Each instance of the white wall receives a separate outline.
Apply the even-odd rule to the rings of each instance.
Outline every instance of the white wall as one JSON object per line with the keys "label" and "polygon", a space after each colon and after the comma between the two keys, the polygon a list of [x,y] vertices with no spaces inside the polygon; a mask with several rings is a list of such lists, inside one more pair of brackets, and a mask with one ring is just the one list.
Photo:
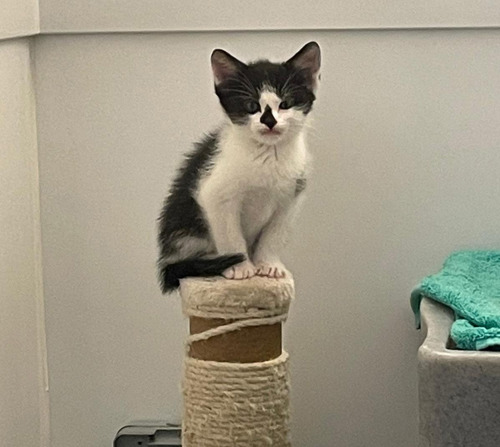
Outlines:
{"label": "white wall", "polygon": [[30,42],[27,38],[0,42],[0,136],[0,342],[0,444],[7,446],[48,446],[48,400],[45,381],[46,370],[44,353],[45,347],[43,311],[38,173],[34,89],[30,56]]}
{"label": "white wall", "polygon": [[138,4],[137,0],[41,0],[41,18],[42,32],[58,33],[63,32],[119,31],[228,30],[272,30],[369,28],[456,27],[500,26],[500,9],[496,0],[439,0],[421,0],[417,3],[412,0],[316,0],[312,8],[301,0],[274,1],[258,0],[243,3],[232,0],[207,1],[203,0],[141,0]]}
{"label": "white wall", "polygon": [[39,9],[39,5],[38,0],[3,0],[0,9],[0,39],[31,35],[37,34],[40,30]]}
{"label": "white wall", "polygon": [[172,175],[192,141],[217,124],[220,114],[213,90],[207,58],[214,47],[224,47],[245,60],[261,56],[288,57],[309,39],[318,39],[324,54],[323,81],[316,109],[316,129],[310,139],[316,168],[308,190],[309,197],[287,255],[288,265],[295,274],[298,294],[287,329],[287,346],[292,355],[294,435],[296,445],[323,447],[414,447],[417,427],[416,350],[420,341],[408,304],[409,292],[421,277],[436,270],[450,250],[468,247],[497,247],[500,243],[498,230],[499,164],[500,30],[428,31],[259,32],[132,35],[42,36],[37,39],[37,80],[45,282],[51,375],[52,447],[108,445],[119,427],[134,419],[177,419],[180,413],[179,383],[184,329],[177,300],[161,298],[155,279],[155,221]]}

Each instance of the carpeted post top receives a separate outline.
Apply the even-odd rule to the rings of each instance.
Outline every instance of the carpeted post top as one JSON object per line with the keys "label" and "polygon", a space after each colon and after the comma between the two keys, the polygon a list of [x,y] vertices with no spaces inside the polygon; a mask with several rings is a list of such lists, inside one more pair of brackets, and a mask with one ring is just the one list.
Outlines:
{"label": "carpeted post top", "polygon": [[294,282],[292,277],[277,279],[257,276],[246,280],[229,280],[222,277],[204,278],[188,278],[181,280],[180,292],[182,299],[183,313],[189,317],[235,319],[268,317],[274,315],[282,315],[287,313],[291,301],[294,297]]}

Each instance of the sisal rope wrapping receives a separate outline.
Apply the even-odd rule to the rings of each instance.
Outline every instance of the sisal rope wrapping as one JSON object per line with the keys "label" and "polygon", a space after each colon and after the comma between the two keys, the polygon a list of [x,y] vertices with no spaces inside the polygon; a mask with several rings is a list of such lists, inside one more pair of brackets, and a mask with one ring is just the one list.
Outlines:
{"label": "sisal rope wrapping", "polygon": [[279,358],[265,362],[257,363],[239,364],[198,360],[187,357],[185,363],[184,397],[185,403],[183,429],[183,446],[190,447],[289,447],[289,392],[288,355],[284,352]]}
{"label": "sisal rope wrapping", "polygon": [[[234,363],[195,359],[187,355],[185,359],[183,387],[184,398],[183,447],[289,447],[289,387],[288,354],[283,350],[279,357],[267,361],[251,363]],[[190,317],[228,320],[228,323],[188,337],[187,345],[252,326],[272,325],[285,321],[294,291],[293,279],[289,278],[279,280],[256,277],[243,281],[229,281],[222,278],[195,278],[181,281],[181,293],[184,313]]]}
{"label": "sisal rope wrapping", "polygon": [[234,319],[243,319],[286,315],[294,294],[294,286],[293,279],[289,278],[279,280],[257,277],[241,281],[235,280],[228,280],[218,277],[214,278],[191,278],[187,280],[181,280],[181,293],[183,310],[184,314],[190,317]]}

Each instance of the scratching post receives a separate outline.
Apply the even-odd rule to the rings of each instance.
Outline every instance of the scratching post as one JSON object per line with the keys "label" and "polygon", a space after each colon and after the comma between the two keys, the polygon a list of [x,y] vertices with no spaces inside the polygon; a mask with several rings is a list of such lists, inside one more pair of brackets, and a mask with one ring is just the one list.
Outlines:
{"label": "scratching post", "polygon": [[184,369],[183,392],[184,396],[183,447],[289,447],[289,387],[288,354],[282,350],[282,324],[285,320],[294,291],[293,280],[255,277],[247,280],[228,280],[221,278],[192,278],[181,281],[181,294],[184,314],[189,317],[190,325]]}

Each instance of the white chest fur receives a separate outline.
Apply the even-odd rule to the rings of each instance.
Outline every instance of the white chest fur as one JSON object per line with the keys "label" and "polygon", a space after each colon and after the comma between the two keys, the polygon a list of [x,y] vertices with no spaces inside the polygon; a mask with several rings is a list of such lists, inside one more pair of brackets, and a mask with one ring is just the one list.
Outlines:
{"label": "white chest fur", "polygon": [[289,141],[271,146],[265,146],[255,142],[238,132],[227,129],[222,133],[219,145],[219,152],[210,173],[200,180],[197,198],[202,208],[218,208],[238,213],[242,232],[247,244],[251,245],[262,229],[279,209],[288,207],[295,199],[297,179],[305,177],[308,169],[309,159],[303,134],[299,134]]}

